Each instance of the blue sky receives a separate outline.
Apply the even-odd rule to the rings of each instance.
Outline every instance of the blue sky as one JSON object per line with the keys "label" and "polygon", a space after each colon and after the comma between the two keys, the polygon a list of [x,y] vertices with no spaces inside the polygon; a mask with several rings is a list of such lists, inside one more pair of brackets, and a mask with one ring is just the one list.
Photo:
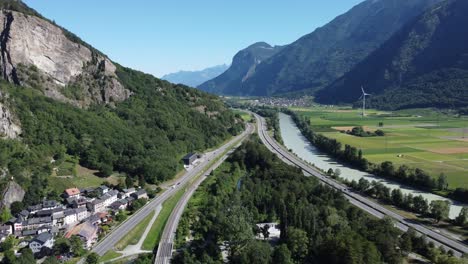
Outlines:
{"label": "blue sky", "polygon": [[50,19],[70,30],[120,64],[159,76],[180,70],[196,70],[224,63],[229,63],[236,52],[258,41],[264,41],[274,45],[282,45],[290,43],[319,27],[358,4],[362,0],[329,0],[325,1],[311,0],[139,0],[42,0],[25,0],[23,1]]}

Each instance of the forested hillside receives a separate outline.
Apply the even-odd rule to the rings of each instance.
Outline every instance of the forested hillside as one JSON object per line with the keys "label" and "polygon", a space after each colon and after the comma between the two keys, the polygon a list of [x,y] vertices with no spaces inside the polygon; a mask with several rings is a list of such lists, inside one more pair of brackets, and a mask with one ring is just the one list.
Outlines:
{"label": "forested hillside", "polygon": [[[404,257],[410,250],[429,257],[435,263],[460,263],[454,258],[446,255],[436,248],[427,247],[423,239],[415,236],[413,231],[403,235],[395,228],[390,219],[378,220],[370,217],[360,210],[350,205],[340,193],[318,183],[315,178],[305,177],[299,169],[285,164],[261,144],[257,142],[258,138],[246,143],[232,155],[228,162],[211,176],[196,194],[183,217],[177,236],[182,251],[174,258],[173,263],[223,263],[221,248],[225,248],[229,263],[283,264],[300,263],[351,263],[355,264],[402,263]],[[269,234],[255,227],[257,223],[278,223],[281,234],[279,240],[271,243],[262,239]],[[186,237],[194,237],[193,241],[184,243]],[[259,235],[260,239],[254,239],[254,235]]]}
{"label": "forested hillside", "polygon": [[[326,86],[347,72],[387,40],[406,23],[421,14],[424,10],[440,0],[368,0],[359,4],[344,14],[339,16],[329,23],[309,34],[286,46],[279,52],[256,67],[255,73],[235,90],[225,91],[225,94],[240,95],[275,95],[306,90],[310,93]],[[216,84],[219,88],[223,84]]]}
{"label": "forested hillside", "polygon": [[[54,165],[68,155],[77,158],[82,166],[99,171],[100,176],[107,176],[116,171],[139,180],[140,185],[145,182],[156,183],[173,177],[182,166],[180,158],[188,152],[201,151],[215,146],[243,129],[242,119],[236,116],[216,97],[182,85],[175,85],[146,74],[123,67],[114,63],[115,69],[111,76],[95,75],[97,86],[87,86],[87,82],[81,82],[79,87],[72,85],[55,85],[53,89],[58,89],[65,94],[87,96],[82,90],[99,89],[104,98],[104,90],[112,92],[122,87],[132,95],[126,100],[109,102],[89,100],[88,107],[76,107],[76,104],[60,100],[48,95],[50,87],[34,64],[29,67],[30,71],[24,71],[22,77],[28,79],[28,85],[22,86],[15,82],[0,81],[0,106],[7,108],[11,114],[7,119],[0,115],[0,125],[10,126],[13,121],[21,126],[21,135],[16,139],[0,138],[0,174],[12,177],[27,190],[25,203],[30,204],[50,195],[56,195],[48,184]],[[14,1],[0,1],[2,7],[12,7],[17,11],[34,16],[34,19],[22,21],[39,21],[61,36],[62,32],[56,29],[48,21],[36,20],[40,15],[20,2]],[[67,33],[70,39],[84,45],[81,40]],[[97,68],[101,69],[109,66],[111,62],[105,62]],[[112,88],[108,86],[98,86],[103,83],[117,84]],[[103,60],[108,60],[106,56],[99,53]],[[71,45],[81,50],[84,46]],[[31,35],[29,41],[34,41],[34,35]],[[50,47],[47,52],[52,51],[54,47]],[[19,18],[22,14],[14,13]]]}
{"label": "forested hillside", "polygon": [[356,102],[360,95],[360,87],[364,86],[367,92],[372,94],[369,101],[370,106],[385,109],[394,109],[424,107],[466,107],[468,103],[468,45],[468,28],[463,25],[468,25],[468,2],[463,0],[448,0],[438,5],[407,25],[376,51],[342,78],[337,81],[317,94],[317,100],[322,103],[349,103]]}

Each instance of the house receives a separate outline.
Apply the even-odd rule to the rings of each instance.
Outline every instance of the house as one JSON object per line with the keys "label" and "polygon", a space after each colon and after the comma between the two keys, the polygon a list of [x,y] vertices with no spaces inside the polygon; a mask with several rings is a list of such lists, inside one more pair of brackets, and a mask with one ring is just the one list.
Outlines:
{"label": "house", "polygon": [[22,222],[22,230],[30,230],[37,229],[43,227],[47,227],[51,228],[53,225],[53,221],[52,217],[48,216],[49,217],[38,217],[27,219],[27,220]]}
{"label": "house", "polygon": [[99,195],[103,195],[107,193],[109,190],[109,188],[107,186],[103,185],[102,185],[95,190],[97,191]]}
{"label": "house", "polygon": [[29,214],[34,214],[41,210],[42,210],[42,204],[37,204],[39,205],[33,205],[28,207],[27,210],[31,213]]}
{"label": "house", "polygon": [[63,206],[58,202],[54,200],[44,200],[42,204],[42,208],[47,210],[48,209],[50,210],[55,209]]}
{"label": "house", "polygon": [[7,237],[13,233],[13,229],[11,225],[4,225],[0,226],[0,242],[3,242]]}
{"label": "house", "polygon": [[116,190],[110,190],[105,194],[100,197],[100,200],[103,200],[105,205],[105,207],[107,207],[109,206],[116,201],[117,201],[118,197],[118,191]]}
{"label": "house", "polygon": [[23,210],[18,214],[20,215],[25,219],[27,219],[28,215],[29,217],[30,212],[27,210]]}
{"label": "house", "polygon": [[108,207],[115,211],[124,210],[127,208],[128,202],[124,199],[122,200],[117,201],[113,203]]}
{"label": "house", "polygon": [[130,197],[131,195],[132,194],[136,192],[136,189],[134,188],[130,188],[126,189],[123,189],[121,193],[119,193],[119,198],[122,199]]}
{"label": "house", "polygon": [[110,220],[109,216],[107,212],[98,212],[100,213],[96,213],[89,217],[90,218],[86,221],[94,225],[99,225],[106,222]]}
{"label": "house", "polygon": [[132,194],[131,196],[135,199],[148,199],[148,196],[146,190],[142,189],[139,189],[139,190]]}
{"label": "house", "polygon": [[83,197],[79,197],[81,198],[74,199],[71,204],[71,207],[74,208],[86,208],[87,200],[87,199]]}
{"label": "house", "polygon": [[46,232],[48,233],[42,233],[37,236],[30,242],[29,246],[33,253],[39,253],[42,249],[42,248],[46,247],[50,249],[52,249],[54,244],[54,239],[51,233]]}
{"label": "house", "polygon": [[81,192],[80,191],[78,188],[69,188],[64,191],[64,197],[67,198],[76,197],[76,198],[80,197]]}
{"label": "house", "polygon": [[188,153],[187,155],[182,158],[182,160],[184,163],[184,165],[189,166],[193,164],[194,162],[198,157],[196,153]]}
{"label": "house", "polygon": [[105,202],[104,201],[99,199],[96,199],[92,201],[87,203],[87,206],[88,210],[92,212],[92,213],[103,212],[106,210]]}
{"label": "house", "polygon": [[78,221],[76,213],[74,209],[67,209],[66,211],[65,209],[64,215],[63,224],[69,226],[74,224]]}
{"label": "house", "polygon": [[87,221],[85,223],[78,225],[68,232],[65,236],[65,238],[69,238],[74,235],[75,235],[81,238],[84,243],[84,247],[89,250],[96,241],[97,241],[98,235],[98,230],[99,230],[98,226],[94,225],[91,222]]}
{"label": "house", "polygon": [[15,235],[17,235],[21,234],[23,228],[22,224],[24,220],[25,222],[25,218],[24,218],[20,215],[18,215],[18,218],[14,218],[10,219],[7,223],[12,226],[12,230]]}
{"label": "house", "polygon": [[86,208],[82,207],[80,208],[78,208],[74,209],[75,213],[77,217],[77,220],[80,222],[85,219],[88,218],[88,212]]}

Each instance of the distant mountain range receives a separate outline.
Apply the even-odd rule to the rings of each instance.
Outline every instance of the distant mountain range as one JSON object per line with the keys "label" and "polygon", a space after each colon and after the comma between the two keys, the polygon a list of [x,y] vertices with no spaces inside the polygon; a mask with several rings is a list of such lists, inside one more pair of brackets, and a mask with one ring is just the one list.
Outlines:
{"label": "distant mountain range", "polygon": [[205,91],[217,94],[240,95],[244,93],[242,88],[249,79],[256,74],[257,66],[261,64],[264,61],[281,51],[283,47],[279,46],[272,46],[264,42],[258,42],[237,53],[234,57],[231,65],[227,71],[212,80],[206,82],[199,86],[199,88]]}
{"label": "distant mountain range", "polygon": [[409,23],[400,31],[351,71],[328,87],[317,93],[317,101],[324,103],[351,103],[356,101],[360,94],[360,86],[364,85],[367,92],[371,93],[370,104],[375,107],[392,109],[422,107],[468,107],[468,0],[448,0],[437,5],[423,14],[417,19]]}
{"label": "distant mountain range", "polygon": [[[273,48],[269,45],[271,53],[255,64],[254,53],[247,57],[252,46],[238,53],[234,58],[232,67],[222,75],[199,86],[203,90],[219,94],[236,95],[276,95],[301,91],[311,93],[325,87],[342,76],[379,47],[406,24],[422,13],[429,7],[442,0],[367,0],[320,28],[289,45],[279,48]],[[244,56],[250,59],[239,61],[249,63],[235,63]]]}
{"label": "distant mountain range", "polygon": [[220,65],[208,68],[198,71],[181,71],[174,73],[168,74],[163,76],[162,79],[171,82],[171,83],[182,84],[192,87],[196,87],[201,84],[218,76],[228,69],[230,67],[225,64]]}

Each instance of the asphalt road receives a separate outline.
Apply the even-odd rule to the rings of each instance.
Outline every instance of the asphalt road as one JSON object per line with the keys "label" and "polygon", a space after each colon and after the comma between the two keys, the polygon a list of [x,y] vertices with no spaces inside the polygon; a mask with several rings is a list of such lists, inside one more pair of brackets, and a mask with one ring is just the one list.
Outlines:
{"label": "asphalt road", "polygon": [[268,134],[265,119],[257,114],[254,114],[258,124],[258,133],[260,138],[267,148],[279,156],[282,160],[291,165],[297,166],[307,173],[317,178],[323,183],[342,192],[345,196],[352,204],[369,213],[379,218],[383,218],[385,216],[391,217],[395,222],[395,227],[396,227],[405,232],[411,227],[421,234],[425,235],[428,241],[432,241],[437,246],[441,246],[448,250],[452,250],[456,256],[460,256],[464,253],[468,253],[468,248],[465,244],[442,235],[422,225],[411,220],[407,219],[402,216],[359,194],[353,192],[346,186],[324,175],[319,171],[296,156],[288,151],[276,141]]}
{"label": "asphalt road", "polygon": [[157,197],[148,203],[141,209],[131,216],[124,222],[115,229],[91,250],[101,256],[102,256],[110,250],[113,250],[114,246],[128,233],[159,206],[165,201],[176,193],[203,170],[212,160],[221,156],[226,150],[230,148],[232,144],[249,134],[252,133],[252,127],[248,127],[243,133],[235,137],[216,150],[204,154],[203,160],[197,165],[183,175],[174,186],[167,190]]}
{"label": "asphalt road", "polygon": [[[188,202],[196,190],[200,185],[208,176],[211,172],[222,164],[232,152],[236,148],[242,143],[240,143],[233,148],[233,149],[229,151],[220,159],[207,170],[205,174],[204,174],[195,181],[184,194],[181,198],[172,212],[169,218],[162,234],[158,249],[157,254],[154,261],[155,264],[164,264],[169,263],[172,256],[174,242],[177,228],[181,217]],[[254,126],[251,124],[247,124],[246,134],[244,136],[254,133]]]}

